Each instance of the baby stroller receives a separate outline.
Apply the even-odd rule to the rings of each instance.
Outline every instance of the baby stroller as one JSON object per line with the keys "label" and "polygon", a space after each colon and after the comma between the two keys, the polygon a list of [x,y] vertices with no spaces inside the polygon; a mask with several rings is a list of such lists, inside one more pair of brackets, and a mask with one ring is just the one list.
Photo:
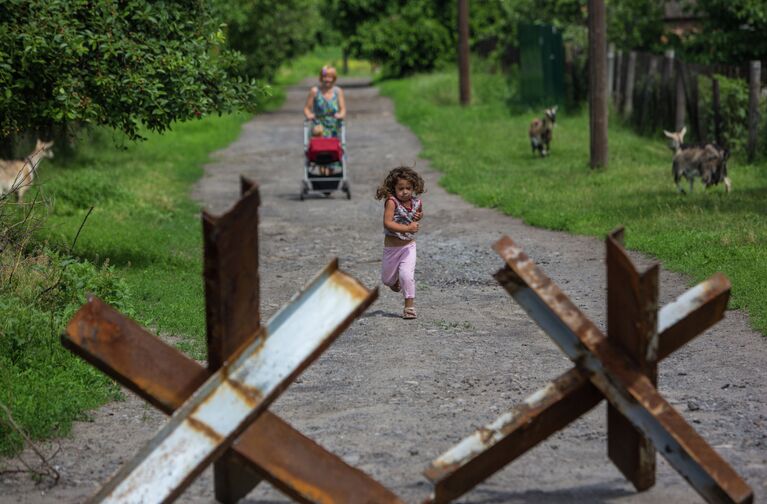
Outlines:
{"label": "baby stroller", "polygon": [[328,197],[332,192],[340,190],[346,193],[347,199],[351,199],[351,195],[347,171],[345,123],[339,119],[339,137],[311,137],[312,122],[305,119],[303,131],[305,157],[304,158],[304,174],[301,187],[300,200],[304,200],[305,196],[311,193],[321,193]]}

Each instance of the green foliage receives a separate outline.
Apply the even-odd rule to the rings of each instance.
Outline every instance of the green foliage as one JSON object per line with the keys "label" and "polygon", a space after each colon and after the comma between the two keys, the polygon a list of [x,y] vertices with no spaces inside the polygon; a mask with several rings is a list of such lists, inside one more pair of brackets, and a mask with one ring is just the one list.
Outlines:
{"label": "green foliage", "polygon": [[609,41],[615,43],[618,48],[632,50],[642,50],[655,52],[662,51],[667,40],[663,21],[665,0],[612,0],[607,3],[607,35]]}
{"label": "green foliage", "polygon": [[317,32],[323,25],[317,0],[238,0],[221,2],[222,18],[227,20],[229,44],[245,56],[244,72],[249,76],[271,81],[281,64],[310,50],[317,40]]}
{"label": "green foliage", "polygon": [[[94,406],[118,393],[118,389],[102,374],[65,350],[59,343],[59,335],[68,320],[85,300],[86,293],[93,293],[119,309],[130,312],[130,291],[125,281],[116,274],[114,267],[105,264],[99,268],[91,263],[52,251],[42,250],[25,258],[14,270],[14,276],[9,278],[18,257],[9,248],[0,257],[0,275],[3,281],[0,291],[0,402],[9,407],[16,421],[34,438],[66,434],[72,421],[78,418],[82,410]],[[11,454],[21,449],[23,441],[20,435],[12,429],[0,413],[0,454]]]}
{"label": "green foliage", "polygon": [[767,162],[750,166],[741,164],[737,156],[728,163],[734,191],[726,195],[721,185],[704,191],[698,183],[692,195],[682,196],[676,192],[671,175],[671,154],[663,138],[646,139],[611,121],[610,125],[610,162],[608,170],[589,169],[588,113],[558,116],[550,157],[543,159],[532,156],[527,131],[532,117],[540,117],[542,110],[526,111],[509,115],[501,90],[506,88],[503,75],[473,74],[477,104],[467,108],[458,105],[456,74],[452,71],[381,83],[382,92],[395,100],[397,118],[412,128],[423,144],[423,153],[443,175],[439,182],[447,189],[478,205],[492,207],[525,220],[528,224],[580,234],[603,236],[618,225],[626,225],[628,246],[660,258],[665,268],[686,272],[697,282],[720,270],[730,278],[733,284],[732,308],[746,308],[756,329],[767,333],[767,262],[767,214],[763,211],[767,193]]}
{"label": "green foliage", "polygon": [[360,26],[359,33],[350,42],[351,54],[383,64],[384,76],[390,77],[407,75],[420,71],[429,71],[439,66],[452,51],[453,47],[450,32],[435,19],[423,17],[417,9],[406,9],[401,13],[365,23]]}
{"label": "green foliage", "polygon": [[[748,84],[740,79],[731,79],[725,76],[716,74],[715,77],[719,84],[720,106],[720,112],[722,120],[722,143],[734,153],[745,155],[748,136],[748,121],[749,93]],[[703,123],[705,130],[702,134],[703,138],[710,140],[715,139],[715,122],[712,92],[712,81],[710,77],[700,76],[699,81],[700,110],[703,114]],[[760,99],[761,118],[764,118],[767,105],[765,98]],[[766,123],[762,128],[767,127]]]}
{"label": "green foliage", "polygon": [[767,31],[767,3],[763,0],[698,0],[688,4],[688,9],[700,17],[701,29],[691,34],[685,40],[685,51],[701,63],[713,63],[730,64],[762,59],[767,52],[767,39],[764,35]]}
{"label": "green foliage", "polygon": [[63,0],[15,0],[0,3],[0,113],[3,119],[0,129],[0,137],[8,137],[27,130],[45,129],[68,122],[79,122],[109,126],[137,139],[142,125],[150,131],[164,132],[172,123],[242,107],[252,107],[262,92],[261,88],[234,75],[241,63],[239,55],[225,48],[224,33],[205,2],[170,0],[164,2],[101,0],[95,2]]}

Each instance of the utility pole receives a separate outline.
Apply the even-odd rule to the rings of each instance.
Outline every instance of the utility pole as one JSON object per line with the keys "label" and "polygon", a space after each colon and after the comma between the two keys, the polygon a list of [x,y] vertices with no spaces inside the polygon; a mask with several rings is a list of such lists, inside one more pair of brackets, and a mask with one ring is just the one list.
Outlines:
{"label": "utility pole", "polygon": [[608,156],[608,139],[607,132],[608,120],[607,97],[607,80],[606,13],[604,0],[588,0],[589,58],[589,100],[590,122],[590,166],[594,168],[607,166]]}
{"label": "utility pole", "polygon": [[471,100],[471,94],[469,70],[469,5],[468,0],[458,0],[458,46],[459,80],[459,86],[460,104],[464,106],[469,105]]}

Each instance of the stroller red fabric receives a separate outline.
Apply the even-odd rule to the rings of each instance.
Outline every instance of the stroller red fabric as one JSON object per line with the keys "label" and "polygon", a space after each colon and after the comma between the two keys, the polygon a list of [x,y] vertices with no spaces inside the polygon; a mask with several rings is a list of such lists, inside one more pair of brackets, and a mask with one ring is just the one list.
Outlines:
{"label": "stroller red fabric", "polygon": [[341,161],[343,156],[343,150],[339,139],[332,137],[315,137],[310,139],[309,147],[307,151],[307,156],[310,162],[320,164],[327,164]]}

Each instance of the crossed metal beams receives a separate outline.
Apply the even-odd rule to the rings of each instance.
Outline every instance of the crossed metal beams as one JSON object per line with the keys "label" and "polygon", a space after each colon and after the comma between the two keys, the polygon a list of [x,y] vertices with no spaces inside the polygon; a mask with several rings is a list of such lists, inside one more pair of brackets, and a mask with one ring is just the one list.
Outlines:
{"label": "crossed metal beams", "polygon": [[576,366],[527,398],[523,403],[465,439],[434,461],[424,474],[434,485],[431,502],[447,502],[460,496],[534,446],[594,407],[605,397],[612,408],[608,414],[608,455],[639,491],[653,486],[655,470],[654,449],[658,448],[675,469],[708,501],[747,503],[753,500],[752,490],[665,400],[656,389],[657,361],[667,356],[722,318],[729,297],[730,283],[723,275],[718,274],[687,292],[657,313],[658,265],[640,274],[622,248],[622,229],[608,236],[608,338],[598,329],[509,237],[502,238],[493,247],[507,264],[494,277],[555,342]]}
{"label": "crossed metal beams", "polygon": [[[222,217],[204,214],[206,311],[208,324],[209,370],[204,368],[94,297],[72,318],[62,339],[64,345],[166,413],[181,409],[151,443],[93,498],[97,500],[144,501],[168,501],[179,495],[206,464],[218,458],[219,464],[215,469],[216,498],[223,502],[236,502],[263,478],[294,499],[303,502],[367,502],[400,503],[400,499],[383,486],[307,438],[266,409],[269,403],[377,297],[377,290],[370,291],[338,269],[337,261],[332,262],[261,329],[259,325],[257,224],[258,190],[254,183],[242,179],[242,198]],[[181,433],[197,436],[192,444],[207,447],[186,459],[184,442],[169,450],[166,442]],[[187,464],[173,476],[158,474],[170,466],[179,466]],[[151,456],[163,452],[174,455],[171,463]],[[215,406],[223,401],[234,408]]]}

